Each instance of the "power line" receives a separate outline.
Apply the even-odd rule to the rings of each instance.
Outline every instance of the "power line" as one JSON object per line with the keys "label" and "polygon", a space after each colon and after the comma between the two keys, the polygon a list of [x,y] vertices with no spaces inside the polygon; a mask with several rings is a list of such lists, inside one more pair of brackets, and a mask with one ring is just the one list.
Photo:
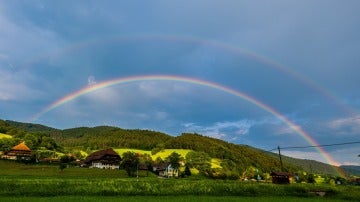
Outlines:
{"label": "power line", "polygon": [[[285,147],[281,147],[281,149],[297,149],[312,148],[323,147],[338,146],[345,145],[356,144],[360,144],[360,141],[355,141],[353,142],[338,143],[330,144],[318,145],[302,146],[297,146]],[[270,152],[276,150],[278,150],[278,148],[273,148],[275,149],[267,150]]]}

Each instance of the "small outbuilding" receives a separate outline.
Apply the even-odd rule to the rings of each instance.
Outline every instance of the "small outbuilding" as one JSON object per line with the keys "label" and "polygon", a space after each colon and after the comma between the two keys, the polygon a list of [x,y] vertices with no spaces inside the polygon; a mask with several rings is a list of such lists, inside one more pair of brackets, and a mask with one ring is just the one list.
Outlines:
{"label": "small outbuilding", "polygon": [[277,184],[288,184],[290,183],[290,179],[294,176],[292,174],[285,172],[273,172],[270,174],[272,178],[272,183]]}
{"label": "small outbuilding", "polygon": [[97,151],[91,154],[85,159],[84,163],[91,168],[111,169],[119,169],[121,158],[112,148],[107,149],[98,151]]}
{"label": "small outbuilding", "polygon": [[31,157],[32,153],[29,147],[23,142],[15,146],[10,150],[8,151],[4,157],[8,159],[15,160],[29,160]]}

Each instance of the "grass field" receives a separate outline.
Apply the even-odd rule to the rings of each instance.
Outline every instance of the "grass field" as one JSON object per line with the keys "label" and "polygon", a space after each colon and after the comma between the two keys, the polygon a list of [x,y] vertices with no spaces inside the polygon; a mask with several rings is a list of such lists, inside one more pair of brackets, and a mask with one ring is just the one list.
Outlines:
{"label": "grass field", "polygon": [[[50,201],[54,202],[59,201],[122,201],[169,201],[168,199],[175,201],[228,201],[310,201],[337,201],[342,201],[346,200],[353,201],[359,201],[360,197],[360,186],[339,186],[308,184],[277,185],[261,183],[251,182],[234,181],[203,179],[193,177],[176,179],[159,179],[154,175],[145,171],[140,172],[140,178],[128,177],[124,170],[112,170],[81,168],[74,167],[68,168],[61,172],[58,166],[44,165],[27,165],[14,162],[1,160],[0,163],[0,201]],[[327,194],[322,198],[314,193],[319,191],[323,191]]]}
{"label": "grass field", "polygon": [[243,197],[231,196],[229,197],[223,196],[224,197],[208,196],[148,196],[119,197],[110,197],[88,196],[62,196],[58,197],[0,197],[0,201],[5,202],[16,202],[20,201],[27,202],[49,202],[47,201],[56,202],[80,202],[84,201],[89,202],[96,202],[100,201],[105,202],[145,202],[143,201],[150,202],[168,201],[175,202],[217,202],[221,201],[234,202],[244,202],[248,201],[255,202],[322,202],[326,201],[333,202],[339,202],[344,201],[339,199],[319,198],[310,198],[288,197]]}
{"label": "grass field", "polygon": [[[71,179],[76,178],[127,178],[127,174],[125,170],[114,170],[92,169],[72,167],[67,168],[62,171],[61,172],[58,165],[46,165],[42,164],[34,165],[29,165],[23,164],[8,160],[0,160],[0,179],[8,178],[12,179],[13,178],[34,179],[41,178],[52,178],[56,179],[58,178],[62,179],[71,178]],[[145,171],[141,171],[139,176],[147,176],[147,173]]]}
{"label": "grass field", "polygon": [[6,134],[0,133],[0,139],[5,138],[12,138],[12,136]]}

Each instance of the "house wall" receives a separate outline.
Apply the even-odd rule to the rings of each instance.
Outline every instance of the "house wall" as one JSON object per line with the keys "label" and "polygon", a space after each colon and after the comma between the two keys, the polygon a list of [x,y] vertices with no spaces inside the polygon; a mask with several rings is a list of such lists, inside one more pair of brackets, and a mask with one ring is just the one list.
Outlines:
{"label": "house wall", "polygon": [[91,166],[90,167],[90,168],[94,168],[107,169],[119,169],[119,165],[109,164],[103,164],[100,162],[92,162]]}
{"label": "house wall", "polygon": [[160,172],[159,175],[165,177],[176,177],[180,176],[178,174],[178,170],[173,169],[170,164],[165,170]]}

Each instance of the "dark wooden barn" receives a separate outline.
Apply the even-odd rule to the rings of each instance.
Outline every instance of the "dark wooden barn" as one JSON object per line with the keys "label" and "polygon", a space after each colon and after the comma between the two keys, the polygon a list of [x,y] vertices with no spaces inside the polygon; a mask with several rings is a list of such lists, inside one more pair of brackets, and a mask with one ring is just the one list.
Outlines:
{"label": "dark wooden barn", "polygon": [[85,159],[84,163],[90,167],[91,168],[113,169],[119,169],[121,158],[112,148],[107,149],[98,151],[97,151],[91,154]]}
{"label": "dark wooden barn", "polygon": [[285,172],[272,172],[271,175],[272,179],[272,183],[277,184],[288,184],[290,183],[290,179],[294,176],[292,174]]}

